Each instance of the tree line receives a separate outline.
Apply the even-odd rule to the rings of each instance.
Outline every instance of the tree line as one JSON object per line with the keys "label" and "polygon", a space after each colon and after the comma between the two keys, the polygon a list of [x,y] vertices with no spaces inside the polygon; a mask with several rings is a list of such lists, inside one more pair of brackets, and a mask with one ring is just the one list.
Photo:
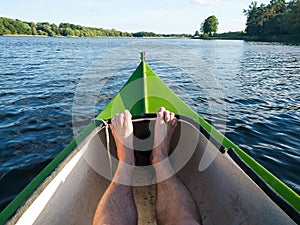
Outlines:
{"label": "tree line", "polygon": [[265,5],[266,4],[257,5],[259,4],[255,1],[252,2],[247,10],[244,10],[244,13],[247,17],[246,28],[246,32],[248,36],[258,37],[262,38],[277,35],[291,35],[297,37],[298,41],[300,38],[300,0],[293,0],[289,2],[285,2],[285,0],[271,0],[269,4]]}
{"label": "tree line", "polygon": [[114,29],[109,29],[111,30],[101,28],[97,28],[85,27],[84,26],[67,23],[60,23],[59,26],[53,23],[51,24],[47,22],[38,23],[32,22],[24,22],[20,20],[16,19],[16,20],[8,18],[0,17],[0,35],[31,35],[54,36],[67,36],[90,37],[131,37],[134,35],[131,33],[118,31]]}
{"label": "tree line", "polygon": [[119,31],[115,29],[108,29],[88,27],[73,24],[69,23],[60,23],[57,27],[57,25],[53,23],[51,24],[47,22],[36,23],[34,22],[26,22],[16,19],[12,19],[8,18],[0,17],[0,35],[34,35],[51,36],[49,37],[58,36],[65,36],[88,37],[183,37],[192,36],[185,34],[156,34],[152,32],[139,32],[135,33],[125,32]]}

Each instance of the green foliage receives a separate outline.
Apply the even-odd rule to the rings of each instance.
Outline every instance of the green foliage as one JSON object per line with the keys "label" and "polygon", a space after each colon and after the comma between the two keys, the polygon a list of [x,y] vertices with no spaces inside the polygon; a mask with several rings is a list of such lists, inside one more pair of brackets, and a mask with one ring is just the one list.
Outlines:
{"label": "green foliage", "polygon": [[157,38],[184,38],[186,37],[190,38],[193,36],[189,34],[157,34],[152,32],[148,32],[142,31],[144,32],[139,32],[131,34],[134,36],[132,37],[145,37],[154,38],[152,37]]}
{"label": "green foliage", "polygon": [[23,34],[28,35],[32,33],[32,29],[31,28],[28,24],[23,22],[19,20],[15,20],[6,18],[0,17],[0,35],[7,34]]}
{"label": "green foliage", "polygon": [[201,25],[201,31],[205,34],[209,34],[207,35],[212,36],[212,33],[216,33],[216,32],[218,28],[219,23],[217,17],[213,15],[211,16],[206,19],[205,20]]}
{"label": "green foliage", "polygon": [[252,2],[247,10],[244,10],[244,14],[247,16],[246,31],[247,35],[249,36],[265,38],[277,35],[300,35],[300,0],[293,0],[288,3],[285,2],[285,0],[271,0],[267,6],[263,4],[259,5],[256,1]]}
{"label": "green foliage", "polygon": [[133,34],[134,37],[160,37],[163,35],[159,35],[152,32],[146,32],[142,31],[144,32],[138,32]]}
{"label": "green foliage", "polygon": [[226,39],[235,40],[233,39],[239,40],[244,39],[245,33],[241,31],[242,32],[236,31],[238,32],[228,32],[219,34],[215,34],[214,33],[213,38],[222,39]]}
{"label": "green foliage", "polygon": [[208,33],[205,33],[200,36],[200,37],[206,39],[210,37]]}
{"label": "green foliage", "polygon": [[55,23],[51,24],[51,25],[47,22],[38,23],[30,22],[29,23],[2,17],[0,17],[0,35],[31,35],[54,36],[67,36],[90,37],[131,37],[134,35],[131,33],[118,31],[114,29],[106,30],[102,28],[98,28],[84,27],[84,26],[67,23],[60,23],[58,27]]}
{"label": "green foliage", "polygon": [[37,26],[34,22],[30,22],[32,23],[28,23],[28,24],[31,28],[32,31],[31,32],[32,35],[37,35],[37,28],[36,30]]}
{"label": "green foliage", "polygon": [[296,0],[290,2],[287,7],[287,11],[285,19],[286,25],[288,29],[287,33],[291,34],[295,34],[300,35],[300,0]]}
{"label": "green foliage", "polygon": [[39,35],[54,36],[58,35],[56,34],[54,30],[53,32],[51,25],[47,22],[43,22],[45,23],[37,23],[36,26],[37,31]]}
{"label": "green foliage", "polygon": [[191,35],[183,34],[167,34],[169,35],[156,34],[152,32],[138,32],[136,33],[122,32],[115,29],[109,29],[86,27],[82,26],[68,23],[60,23],[58,27],[56,24],[50,24],[47,22],[33,23],[35,22],[23,22],[19,20],[15,20],[7,18],[0,17],[0,35],[11,35],[15,34],[20,35],[31,35],[54,36],[65,36],[88,37],[191,37]]}

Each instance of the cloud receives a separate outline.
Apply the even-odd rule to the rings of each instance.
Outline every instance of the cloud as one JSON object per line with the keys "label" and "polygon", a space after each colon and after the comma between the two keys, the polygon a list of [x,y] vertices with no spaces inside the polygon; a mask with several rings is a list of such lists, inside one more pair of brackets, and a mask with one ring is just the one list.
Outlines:
{"label": "cloud", "polygon": [[214,6],[219,5],[220,1],[221,0],[191,0],[192,2],[205,5],[216,5]]}

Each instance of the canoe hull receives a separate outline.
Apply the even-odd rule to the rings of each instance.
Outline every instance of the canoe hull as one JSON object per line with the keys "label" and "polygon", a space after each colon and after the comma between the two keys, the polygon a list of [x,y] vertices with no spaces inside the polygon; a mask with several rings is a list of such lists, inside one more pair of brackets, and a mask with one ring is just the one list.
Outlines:
{"label": "canoe hull", "polygon": [[[185,134],[197,141],[195,148],[191,153],[187,153],[187,149],[191,146],[191,139],[177,138],[172,143],[173,152],[170,158],[173,165],[188,155],[188,159],[185,165],[178,169],[177,175],[188,188],[196,202],[203,224],[295,224],[288,215],[269,198],[265,193],[231,158],[225,151],[224,155],[219,151],[219,147],[213,144],[204,134],[200,132],[198,127],[187,121],[181,119],[180,128],[176,130],[175,137]],[[108,154],[102,155],[106,150],[106,134],[105,129],[97,129],[89,135],[72,155],[62,163],[61,168],[41,193],[19,218],[15,217],[11,222],[19,224],[49,224],[72,224],[90,224],[98,203],[109,184],[111,176],[110,172],[115,170],[115,164],[111,170]],[[156,224],[155,213],[155,203],[156,195],[155,174],[152,168],[144,160],[145,166],[139,167],[135,173],[134,195],[139,215],[139,224]],[[137,135],[146,137],[149,132],[149,123],[139,119],[135,124]],[[214,159],[205,170],[199,172],[199,165],[208,152]],[[113,156],[117,153],[112,139],[110,149]],[[181,152],[175,154],[176,146],[180,146]],[[147,140],[151,143],[151,137]]]}

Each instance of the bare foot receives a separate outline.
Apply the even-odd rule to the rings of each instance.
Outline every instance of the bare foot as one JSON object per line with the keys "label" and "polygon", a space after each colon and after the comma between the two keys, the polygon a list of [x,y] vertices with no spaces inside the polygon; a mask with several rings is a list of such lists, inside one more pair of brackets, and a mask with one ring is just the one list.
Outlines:
{"label": "bare foot", "polygon": [[167,110],[163,107],[162,107],[158,110],[155,124],[154,145],[151,157],[151,164],[155,164],[163,160],[168,157],[170,149],[171,140],[175,129],[178,123],[178,121],[174,113]]}
{"label": "bare foot", "polygon": [[123,110],[125,111],[120,114],[116,114],[111,120],[110,128],[112,132],[112,134],[116,143],[117,150],[117,154],[120,162],[126,163],[127,164],[134,165],[135,163],[133,144],[133,128],[132,119],[131,121],[132,116],[128,110]]}

